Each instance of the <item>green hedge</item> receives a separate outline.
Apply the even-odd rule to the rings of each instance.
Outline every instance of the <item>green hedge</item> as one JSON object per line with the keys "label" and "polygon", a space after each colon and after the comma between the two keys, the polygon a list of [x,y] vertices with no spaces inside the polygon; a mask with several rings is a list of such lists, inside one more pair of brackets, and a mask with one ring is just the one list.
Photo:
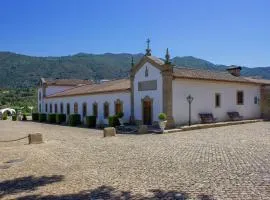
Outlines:
{"label": "green hedge", "polygon": [[70,116],[69,114],[68,124],[71,126],[76,126],[81,124],[81,118],[80,114],[71,114]]}
{"label": "green hedge", "polygon": [[4,112],[2,118],[2,120],[7,120],[8,116],[7,117],[7,112]]}
{"label": "green hedge", "polygon": [[48,114],[48,122],[51,123],[56,123],[56,114]]}
{"label": "green hedge", "polygon": [[96,116],[86,116],[86,123],[87,127],[91,128],[95,128],[96,126]]}
{"label": "green hedge", "polygon": [[45,113],[40,113],[39,116],[39,122],[46,122],[47,120],[47,114]]}
{"label": "green hedge", "polygon": [[32,113],[32,121],[39,121],[39,113]]}
{"label": "green hedge", "polygon": [[111,127],[115,127],[120,125],[120,121],[119,123],[118,116],[116,115],[114,116],[110,116],[109,119],[109,126]]}
{"label": "green hedge", "polygon": [[66,122],[66,115],[64,114],[56,114],[56,123],[58,124],[62,124],[60,123]]}
{"label": "green hedge", "polygon": [[12,115],[12,121],[16,121],[17,119],[17,115]]}

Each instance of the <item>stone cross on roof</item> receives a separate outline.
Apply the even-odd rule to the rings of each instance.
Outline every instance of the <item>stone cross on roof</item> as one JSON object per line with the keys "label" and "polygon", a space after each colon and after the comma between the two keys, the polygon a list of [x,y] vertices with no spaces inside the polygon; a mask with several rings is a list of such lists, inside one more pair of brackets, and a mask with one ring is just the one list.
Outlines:
{"label": "stone cross on roof", "polygon": [[150,42],[150,41],[149,37],[146,42],[147,42],[147,47],[145,56],[146,55],[147,56],[151,56]]}

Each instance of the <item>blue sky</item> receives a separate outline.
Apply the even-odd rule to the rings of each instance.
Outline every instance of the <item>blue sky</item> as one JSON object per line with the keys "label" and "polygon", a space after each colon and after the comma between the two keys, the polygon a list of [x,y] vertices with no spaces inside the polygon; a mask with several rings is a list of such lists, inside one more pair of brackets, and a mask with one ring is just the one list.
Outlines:
{"label": "blue sky", "polygon": [[0,51],[9,51],[38,56],[54,56],[75,54],[79,52],[94,53],[103,53],[107,52],[118,53],[124,52],[133,53],[145,52],[145,40],[149,37],[151,41],[152,54],[163,58],[167,46],[170,50],[171,56],[193,56],[208,60],[217,64],[233,64],[251,67],[260,66],[270,66],[270,0],[170,0],[164,1],[156,0],[58,0],[0,0]]}

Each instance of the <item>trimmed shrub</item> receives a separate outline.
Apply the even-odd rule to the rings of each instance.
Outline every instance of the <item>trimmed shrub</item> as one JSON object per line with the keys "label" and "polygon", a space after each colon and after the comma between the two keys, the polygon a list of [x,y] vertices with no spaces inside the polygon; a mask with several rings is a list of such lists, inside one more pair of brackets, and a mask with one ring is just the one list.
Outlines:
{"label": "trimmed shrub", "polygon": [[91,128],[95,128],[96,126],[96,116],[86,116],[86,123],[87,127]]}
{"label": "trimmed shrub", "polygon": [[48,114],[48,122],[51,123],[56,123],[56,114]]}
{"label": "trimmed shrub", "polygon": [[12,115],[12,121],[16,121],[17,119],[17,115]]}
{"label": "trimmed shrub", "polygon": [[120,123],[118,119],[118,116],[116,115],[112,116],[110,116],[108,122],[109,120],[109,126],[111,127],[115,127],[120,125]]}
{"label": "trimmed shrub", "polygon": [[40,113],[39,116],[39,122],[46,122],[47,120],[47,114],[45,113]]}
{"label": "trimmed shrub", "polygon": [[70,126],[76,126],[81,124],[81,118],[80,114],[72,114],[69,116],[68,123]]}
{"label": "trimmed shrub", "polygon": [[7,116],[8,117],[6,112],[4,112],[2,118],[3,120],[7,120]]}
{"label": "trimmed shrub", "polygon": [[158,117],[159,119],[159,120],[163,121],[167,119],[167,117],[165,113],[160,113]]}
{"label": "trimmed shrub", "polygon": [[39,113],[32,113],[32,121],[39,121]]}
{"label": "trimmed shrub", "polygon": [[117,115],[118,118],[122,118],[124,115],[124,113],[123,112],[119,112]]}
{"label": "trimmed shrub", "polygon": [[60,123],[66,122],[66,115],[64,114],[56,114],[56,123],[58,124],[62,124]]}
{"label": "trimmed shrub", "polygon": [[27,121],[27,118],[26,114],[23,114],[22,121]]}

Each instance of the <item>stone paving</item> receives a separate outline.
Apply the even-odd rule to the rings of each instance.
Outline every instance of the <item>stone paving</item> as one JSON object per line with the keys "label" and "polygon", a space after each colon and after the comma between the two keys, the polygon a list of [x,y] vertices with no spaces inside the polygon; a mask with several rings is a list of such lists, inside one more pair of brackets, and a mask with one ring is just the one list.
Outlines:
{"label": "stone paving", "polygon": [[102,138],[102,131],[89,129],[27,122],[0,121],[0,141],[22,137],[30,133],[41,132],[45,140],[44,144],[28,145],[26,140],[6,143],[0,142],[0,199],[54,199],[160,199],[270,199],[270,122],[261,122],[250,124],[238,125],[165,134],[129,135],[117,135],[116,137]]}

